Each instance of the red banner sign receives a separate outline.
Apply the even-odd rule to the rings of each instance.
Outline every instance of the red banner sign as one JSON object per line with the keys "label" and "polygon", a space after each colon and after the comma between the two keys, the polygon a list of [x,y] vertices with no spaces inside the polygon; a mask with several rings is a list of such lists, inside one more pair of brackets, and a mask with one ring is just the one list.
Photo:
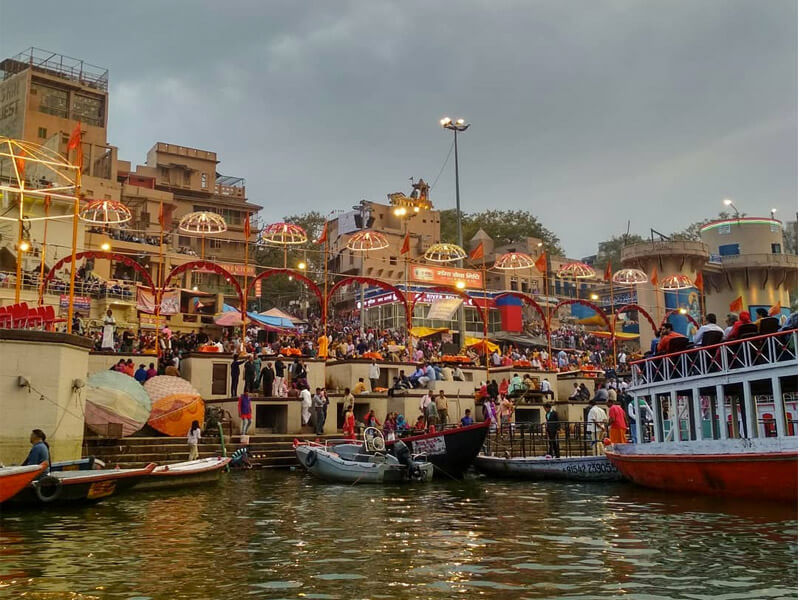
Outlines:
{"label": "red banner sign", "polygon": [[441,285],[455,287],[459,282],[463,282],[466,288],[477,289],[483,289],[483,281],[482,272],[478,270],[464,269],[450,267],[413,264],[409,266],[409,276],[411,280],[432,285]]}
{"label": "red banner sign", "polygon": [[[255,265],[248,265],[245,269],[245,265],[241,264],[218,262],[218,266],[222,267],[234,276],[241,276],[254,277],[256,273],[255,272]],[[211,273],[215,271],[200,268],[202,269],[197,269],[198,272],[204,272]]]}

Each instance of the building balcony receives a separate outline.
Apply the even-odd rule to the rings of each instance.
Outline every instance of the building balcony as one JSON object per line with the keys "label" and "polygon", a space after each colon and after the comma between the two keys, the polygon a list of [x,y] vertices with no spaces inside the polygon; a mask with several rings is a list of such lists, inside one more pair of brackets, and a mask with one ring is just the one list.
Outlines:
{"label": "building balcony", "polygon": [[752,269],[771,269],[796,271],[798,268],[798,256],[791,254],[783,254],[759,253],[757,254],[746,254],[719,256],[720,255],[712,255],[711,259],[704,269],[710,272],[721,272],[725,270]]}

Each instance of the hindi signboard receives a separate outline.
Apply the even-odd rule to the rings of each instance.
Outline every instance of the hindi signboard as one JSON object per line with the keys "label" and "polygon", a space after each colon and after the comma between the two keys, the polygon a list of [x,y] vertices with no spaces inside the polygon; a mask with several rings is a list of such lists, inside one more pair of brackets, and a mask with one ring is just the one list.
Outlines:
{"label": "hindi signboard", "polygon": [[483,289],[483,277],[482,272],[478,270],[441,266],[435,266],[416,264],[409,264],[409,278],[414,281],[434,285],[442,285],[452,287],[456,287],[457,282],[463,282],[466,288],[475,289]]}

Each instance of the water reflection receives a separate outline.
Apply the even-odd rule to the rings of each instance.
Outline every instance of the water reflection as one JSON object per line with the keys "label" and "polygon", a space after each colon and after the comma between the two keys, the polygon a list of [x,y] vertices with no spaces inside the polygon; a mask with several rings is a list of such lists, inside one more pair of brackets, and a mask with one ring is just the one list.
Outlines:
{"label": "water reflection", "polygon": [[0,595],[52,598],[100,597],[105,598],[229,598],[246,594],[261,598],[434,598],[490,596],[497,598],[593,598],[624,594],[630,598],[795,598],[797,562],[796,512],[790,507],[694,498],[682,499],[625,485],[536,484],[479,480],[440,483],[412,488],[327,486],[296,472],[231,473],[215,489],[127,495],[90,507],[60,511],[6,512],[0,522],[0,574]]}

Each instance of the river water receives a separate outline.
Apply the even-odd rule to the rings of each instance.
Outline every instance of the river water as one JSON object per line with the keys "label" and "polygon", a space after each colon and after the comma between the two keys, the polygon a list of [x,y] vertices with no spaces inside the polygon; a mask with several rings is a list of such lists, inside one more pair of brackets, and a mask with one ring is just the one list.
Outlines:
{"label": "river water", "polygon": [[494,481],[480,478],[422,484],[411,488],[328,485],[299,472],[250,471],[224,475],[218,487],[168,492],[129,493],[92,506],[64,510],[5,512],[0,519],[0,597],[37,599],[118,598],[133,599],[334,598],[565,598],[693,599],[797,598],[797,514],[794,507],[703,498],[682,499],[624,484],[565,484]]}

